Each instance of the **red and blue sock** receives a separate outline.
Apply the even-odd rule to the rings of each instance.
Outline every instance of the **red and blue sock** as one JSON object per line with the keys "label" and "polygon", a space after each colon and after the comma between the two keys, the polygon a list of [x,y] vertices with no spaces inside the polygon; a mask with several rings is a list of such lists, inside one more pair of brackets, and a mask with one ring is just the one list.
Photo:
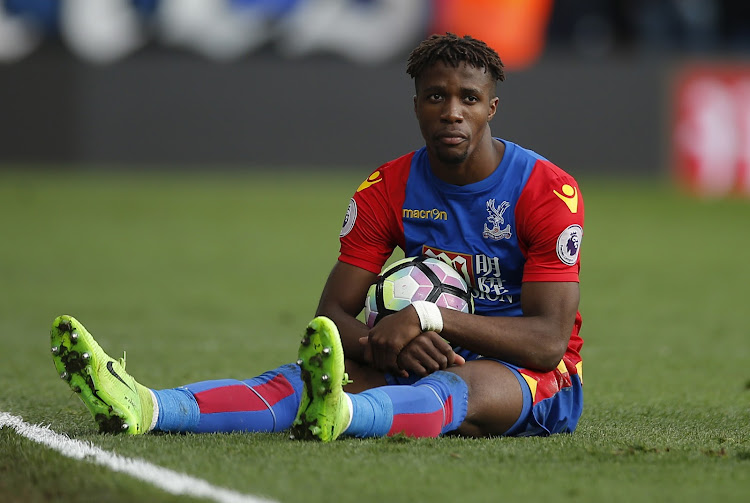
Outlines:
{"label": "red and blue sock", "polygon": [[275,432],[284,430],[290,427],[296,415],[302,395],[303,384],[299,367],[295,364],[288,364],[251,379],[242,381],[231,379],[204,381],[173,389],[161,390],[153,390],[159,409],[155,430],[169,432],[194,432],[198,433],[243,431],[248,432]]}
{"label": "red and blue sock", "polygon": [[[227,379],[199,382],[175,389],[153,390],[159,409],[155,430],[169,432],[279,432],[290,427],[297,413],[303,388],[299,366],[289,364],[244,381]],[[352,399],[352,421],[345,433],[352,436],[367,437],[394,435],[400,433],[414,437],[435,437],[458,428],[465,418],[468,401],[468,391],[465,381],[451,372],[437,372],[411,385],[384,386],[348,396]]]}
{"label": "red and blue sock", "polygon": [[421,379],[412,385],[403,385],[383,386],[355,394],[348,394],[352,402],[352,421],[344,433],[351,436],[362,437],[373,437],[394,435],[400,433],[413,437],[435,437],[458,428],[465,418],[468,405],[468,389],[464,380],[454,373],[439,371]]}

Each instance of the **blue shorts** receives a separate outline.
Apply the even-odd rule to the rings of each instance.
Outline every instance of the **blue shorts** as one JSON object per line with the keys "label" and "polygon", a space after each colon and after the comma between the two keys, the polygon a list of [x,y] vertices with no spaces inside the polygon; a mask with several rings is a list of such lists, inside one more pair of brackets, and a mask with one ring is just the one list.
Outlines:
{"label": "blue shorts", "polygon": [[[550,372],[539,372],[528,370],[494,358],[488,358],[457,348],[457,352],[468,361],[481,359],[496,361],[510,369],[519,381],[523,395],[523,405],[521,414],[515,424],[502,435],[507,436],[543,436],[559,433],[571,433],[575,430],[583,410],[582,371],[581,361],[575,354],[566,354],[556,369]],[[401,377],[386,373],[385,377],[388,385],[410,385],[421,379],[417,376]]]}

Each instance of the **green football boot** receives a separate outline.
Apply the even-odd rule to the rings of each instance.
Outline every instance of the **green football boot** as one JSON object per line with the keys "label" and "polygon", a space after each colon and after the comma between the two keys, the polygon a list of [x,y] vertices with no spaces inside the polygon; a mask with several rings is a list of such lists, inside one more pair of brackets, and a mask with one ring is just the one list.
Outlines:
{"label": "green football boot", "polygon": [[341,435],[350,422],[350,403],[343,390],[343,385],[349,383],[348,376],[345,372],[344,353],[337,327],[332,320],[322,316],[314,319],[310,322],[300,345],[297,363],[300,367],[304,386],[303,394],[298,412],[291,429],[291,437],[296,439],[317,440],[328,442],[335,440]]}
{"label": "green football boot", "polygon": [[83,325],[71,316],[63,315],[54,320],[51,331],[51,348],[54,364],[59,375],[79,396],[91,413],[101,432],[112,433],[143,434],[151,428],[153,415],[153,399],[150,390],[137,382],[125,370],[125,358],[116,360],[107,355],[88,332]]}

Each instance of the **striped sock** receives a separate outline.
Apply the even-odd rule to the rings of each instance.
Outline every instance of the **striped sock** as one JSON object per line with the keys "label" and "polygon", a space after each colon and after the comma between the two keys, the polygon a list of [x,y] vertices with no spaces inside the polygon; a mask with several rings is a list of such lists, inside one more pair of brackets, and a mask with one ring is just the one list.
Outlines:
{"label": "striped sock", "polygon": [[468,389],[464,379],[450,372],[438,371],[410,386],[406,385],[383,386],[355,394],[349,394],[352,401],[352,420],[345,433],[352,436],[363,437],[373,437],[400,434],[415,437],[436,437],[442,434],[456,429],[464,420],[468,404]]}
{"label": "striped sock", "polygon": [[173,389],[153,391],[158,403],[159,416],[156,422],[155,430],[173,432],[195,432],[199,433],[243,431],[248,432],[273,432],[285,430],[290,427],[296,415],[300,402],[303,385],[299,368],[296,364],[288,364],[251,379],[242,381],[231,379],[204,381]]}

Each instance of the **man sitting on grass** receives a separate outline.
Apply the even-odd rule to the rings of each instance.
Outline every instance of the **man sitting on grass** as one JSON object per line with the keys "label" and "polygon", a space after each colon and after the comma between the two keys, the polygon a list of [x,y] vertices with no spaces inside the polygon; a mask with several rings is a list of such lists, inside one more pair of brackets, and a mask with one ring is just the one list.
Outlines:
{"label": "man sitting on grass", "polygon": [[[502,435],[541,435],[575,431],[582,409],[579,296],[579,255],[584,219],[583,203],[576,180],[540,155],[492,135],[489,126],[498,108],[496,85],[506,77],[498,54],[480,40],[448,34],[431,36],[411,53],[406,70],[415,82],[414,111],[426,145],[379,167],[359,186],[351,200],[340,235],[340,255],[325,284],[316,314],[302,338],[297,361],[244,381],[229,379],[200,382],[173,389],[147,389],[125,371],[125,361],[109,358],[79,321],[67,315],[56,319],[51,330],[53,359],[58,372],[80,396],[103,431],[138,434],[150,431],[182,432],[279,431],[290,429],[294,438],[331,441],[341,436],[370,437],[401,433],[417,437],[434,437],[449,433],[475,437]],[[425,255],[442,258],[462,272],[472,288],[476,314],[463,313],[422,302],[385,317],[371,329],[357,319],[368,291],[396,246],[408,257]],[[437,210],[447,218],[431,219],[406,209]]]}

